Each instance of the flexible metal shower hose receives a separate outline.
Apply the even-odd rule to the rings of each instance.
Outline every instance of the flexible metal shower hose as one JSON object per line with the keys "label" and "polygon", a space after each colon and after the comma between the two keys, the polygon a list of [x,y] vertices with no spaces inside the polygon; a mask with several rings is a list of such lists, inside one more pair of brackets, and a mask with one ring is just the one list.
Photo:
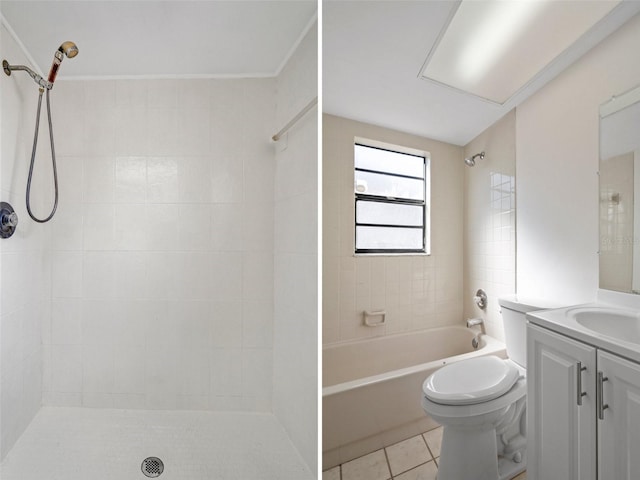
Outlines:
{"label": "flexible metal shower hose", "polygon": [[58,203],[58,187],[57,172],[52,125],[49,92],[51,90],[46,90],[47,113],[49,129],[50,143],[51,147],[52,163],[55,192],[55,198],[53,207],[51,212],[46,218],[42,219],[37,218],[32,212],[30,204],[30,192],[35,160],[41,108],[43,90],[41,87],[39,94],[34,136],[31,159],[28,177],[26,193],[26,205],[28,213],[33,220],[40,223],[45,223],[52,219],[56,211]]}

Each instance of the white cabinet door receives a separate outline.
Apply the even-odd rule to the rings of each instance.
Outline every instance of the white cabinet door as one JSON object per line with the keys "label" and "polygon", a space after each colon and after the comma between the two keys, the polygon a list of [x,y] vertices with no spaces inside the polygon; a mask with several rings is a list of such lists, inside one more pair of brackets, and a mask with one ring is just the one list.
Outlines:
{"label": "white cabinet door", "polygon": [[[595,406],[596,350],[592,347],[531,324],[527,324],[527,381],[528,385],[527,400],[527,479],[532,480],[596,480],[596,415]],[[587,394],[579,397],[579,389]],[[606,477],[611,480],[618,477]]]}
{"label": "white cabinet door", "polygon": [[640,365],[631,362],[603,351],[598,351],[598,369],[606,380],[602,384],[602,390],[603,394],[602,403],[606,408],[598,412],[601,418],[598,429],[598,447],[599,453],[598,478],[603,480],[608,479],[622,480],[626,479],[633,480],[640,478]]}

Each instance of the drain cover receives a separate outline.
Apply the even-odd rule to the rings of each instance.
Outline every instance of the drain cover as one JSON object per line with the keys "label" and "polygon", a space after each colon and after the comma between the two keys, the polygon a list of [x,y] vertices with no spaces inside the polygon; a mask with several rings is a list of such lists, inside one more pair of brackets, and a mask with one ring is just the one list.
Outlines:
{"label": "drain cover", "polygon": [[146,477],[153,478],[160,476],[164,470],[164,464],[159,458],[155,457],[149,457],[143,460],[141,467],[142,472]]}

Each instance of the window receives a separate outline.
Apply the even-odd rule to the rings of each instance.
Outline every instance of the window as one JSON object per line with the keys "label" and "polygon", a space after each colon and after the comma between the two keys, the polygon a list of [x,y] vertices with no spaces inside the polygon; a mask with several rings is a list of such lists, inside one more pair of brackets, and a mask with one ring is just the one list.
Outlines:
{"label": "window", "polygon": [[398,147],[384,148],[357,143],[354,148],[355,182],[355,253],[428,253],[427,234],[428,205],[427,201],[428,183],[428,153],[407,153],[399,150],[409,150]]}

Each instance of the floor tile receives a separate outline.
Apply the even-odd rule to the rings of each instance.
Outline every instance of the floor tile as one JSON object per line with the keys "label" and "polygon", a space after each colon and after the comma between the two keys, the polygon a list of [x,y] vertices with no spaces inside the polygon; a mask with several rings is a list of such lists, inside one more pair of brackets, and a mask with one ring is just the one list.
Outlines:
{"label": "floor tile", "polygon": [[0,465],[0,479],[6,480],[44,479],[51,480],[117,480],[145,478],[141,471],[141,463],[148,456],[160,457],[165,465],[162,480],[209,480],[213,479],[236,480],[256,479],[265,480],[309,480],[317,478],[303,463],[291,443],[285,430],[272,414],[192,411],[160,411],[42,407],[29,426]]}
{"label": "floor tile", "polygon": [[398,476],[394,477],[394,480],[436,480],[437,468],[434,462],[430,461],[428,463],[421,465]]}
{"label": "floor tile", "polygon": [[432,460],[431,455],[424,440],[421,435],[406,440],[395,444],[386,448],[389,463],[392,475],[398,475],[419,465]]}
{"label": "floor tile", "polygon": [[327,470],[322,473],[322,480],[341,480],[340,477],[340,466],[338,466],[331,469]]}
{"label": "floor tile", "polygon": [[391,477],[384,450],[379,450],[346,463],[342,465],[342,480],[389,480]]}
{"label": "floor tile", "polygon": [[[440,427],[432,430],[351,461],[323,472],[322,480],[436,480],[438,467],[438,462],[441,451],[443,429]],[[527,480],[526,471],[511,480]]]}
{"label": "floor tile", "polygon": [[430,451],[434,458],[436,458],[440,456],[442,440],[442,436],[443,428],[439,427],[435,429],[425,433],[423,435],[426,441]]}

